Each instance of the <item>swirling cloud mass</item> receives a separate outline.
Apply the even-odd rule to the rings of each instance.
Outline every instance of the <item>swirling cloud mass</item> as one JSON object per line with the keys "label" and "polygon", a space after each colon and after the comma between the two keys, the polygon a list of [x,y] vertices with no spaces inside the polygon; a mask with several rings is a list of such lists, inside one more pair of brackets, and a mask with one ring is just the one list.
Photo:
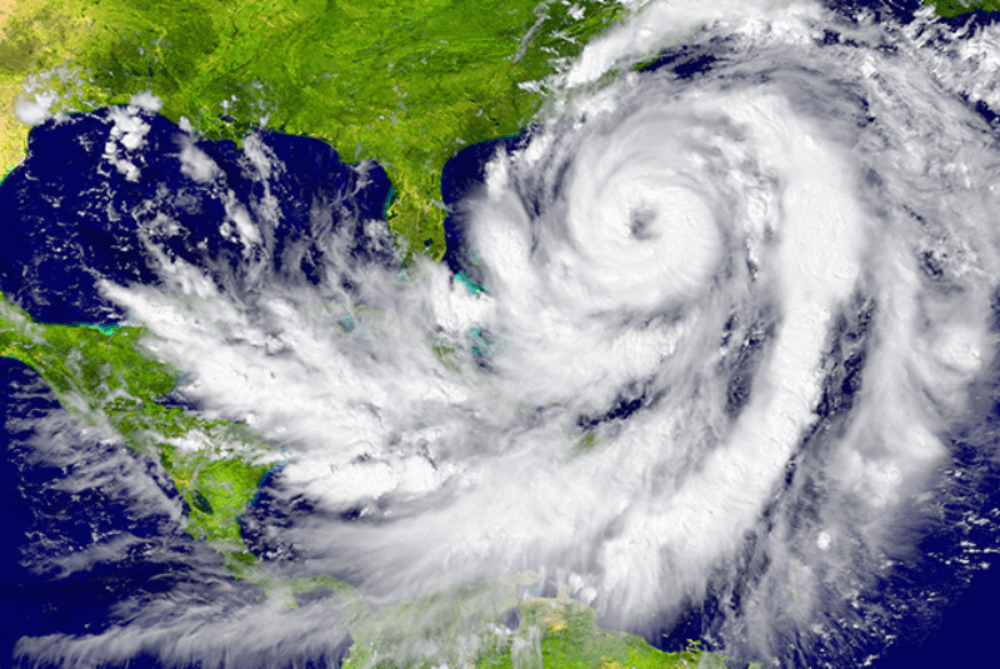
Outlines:
{"label": "swirling cloud mass", "polygon": [[[921,585],[920,571],[944,567],[954,588],[966,583],[991,541],[979,492],[993,459],[991,379],[995,369],[1000,153],[994,131],[974,104],[993,105],[998,29],[984,26],[959,41],[927,12],[904,24],[860,12],[848,18],[816,6],[703,8],[653,3],[546,84],[552,95],[538,122],[519,137],[493,144],[482,177],[451,204],[450,266],[419,261],[403,270],[349,262],[346,242],[332,232],[321,239],[327,263],[316,282],[287,282],[263,272],[245,271],[238,286],[219,286],[202,269],[161,253],[160,286],[102,282],[103,296],[155,333],[155,352],[186,371],[179,393],[206,414],[244,420],[287,451],[289,464],[265,493],[283,521],[250,513],[257,548],[287,574],[336,573],[379,604],[395,603],[444,584],[538,571],[548,592],[562,587],[597,611],[603,624],[659,637],[696,611],[704,638],[733,656],[794,666],[857,666],[946,601]],[[143,631],[169,658],[191,659],[183,640],[202,624],[221,632],[201,642],[225,647],[234,627],[250,625],[265,646],[293,629],[275,612],[252,611],[236,598],[210,623],[189,611]],[[270,173],[291,168],[250,140],[246,167],[262,185],[252,203],[232,203],[227,233],[241,240],[250,266],[271,253],[253,225],[266,214]],[[66,637],[22,644],[27,655],[114,656],[139,642],[108,635],[83,642]],[[339,642],[335,605],[318,605],[294,624],[304,645]],[[185,168],[194,182],[213,184],[224,178],[208,157],[186,144]],[[658,65],[609,80],[600,73],[666,48]],[[951,548],[931,555],[914,547],[929,535]],[[151,609],[135,602],[132,617],[152,622]],[[361,226],[377,239],[379,222]]]}

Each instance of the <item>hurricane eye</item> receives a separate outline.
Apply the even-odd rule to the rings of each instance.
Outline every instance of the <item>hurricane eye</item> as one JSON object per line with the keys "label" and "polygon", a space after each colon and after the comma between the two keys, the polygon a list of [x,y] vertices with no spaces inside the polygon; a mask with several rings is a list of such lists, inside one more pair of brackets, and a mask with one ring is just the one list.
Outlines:
{"label": "hurricane eye", "polygon": [[630,213],[629,232],[632,237],[639,241],[647,241],[658,239],[662,233],[662,228],[658,225],[659,221],[658,213],[654,209],[644,206],[633,209]]}

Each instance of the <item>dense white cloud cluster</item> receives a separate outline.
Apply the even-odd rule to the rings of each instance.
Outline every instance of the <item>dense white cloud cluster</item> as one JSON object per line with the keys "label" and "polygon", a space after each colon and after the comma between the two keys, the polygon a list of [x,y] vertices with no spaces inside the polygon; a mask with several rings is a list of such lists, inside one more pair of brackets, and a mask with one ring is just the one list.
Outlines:
{"label": "dense white cloud cluster", "polygon": [[[181,393],[206,413],[244,420],[287,450],[289,462],[272,494],[315,505],[281,532],[300,552],[294,573],[345,573],[377,604],[413,597],[432,583],[499,578],[529,568],[593,606],[608,621],[651,632],[714,590],[740,593],[741,608],[720,611],[711,628],[717,642],[751,658],[786,653],[787,639],[836,652],[865,617],[858,598],[941,494],[937,472],[948,462],[947,433],[975,409],[970,390],[990,368],[996,341],[990,306],[1000,265],[995,228],[999,156],[993,131],[952,90],[973,78],[911,34],[865,23],[837,25],[812,4],[767,11],[746,4],[690,3],[651,3],[634,21],[587,49],[524,149],[495,155],[483,186],[461,205],[467,241],[485,278],[486,290],[472,290],[444,267],[418,261],[405,278],[374,268],[356,269],[357,294],[349,300],[338,286],[264,286],[238,304],[181,261],[164,268],[165,288],[105,286],[105,293],[153,332],[157,353],[187,371]],[[665,34],[716,21],[686,41],[719,59],[715,69],[691,81],[664,70],[625,77],[598,91],[576,89],[615,64],[664,46]],[[184,172],[199,182],[214,180],[217,168],[191,145],[183,149]],[[263,180],[282,165],[249,141],[246,164]],[[988,54],[966,67],[993,67],[996,29],[975,43]],[[249,249],[259,241],[234,209],[233,226]],[[852,44],[823,44],[824,27],[849,34]]]}

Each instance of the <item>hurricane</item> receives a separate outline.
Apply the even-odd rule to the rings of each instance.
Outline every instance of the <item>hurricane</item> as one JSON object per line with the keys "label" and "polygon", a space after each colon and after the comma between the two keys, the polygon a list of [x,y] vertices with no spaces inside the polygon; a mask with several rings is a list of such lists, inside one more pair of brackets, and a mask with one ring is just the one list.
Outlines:
{"label": "hurricane", "polygon": [[[648,2],[537,86],[546,102],[521,133],[460,148],[442,174],[447,252],[440,263],[395,242],[383,214],[390,187],[378,163],[345,164],[326,144],[262,129],[236,149],[164,120],[149,100],[45,121],[33,128],[27,160],[3,183],[7,234],[27,246],[64,240],[51,259],[5,256],[1,286],[9,299],[41,322],[117,322],[145,327],[144,349],[183,374],[167,397],[202,416],[240,422],[280,449],[280,462],[239,521],[251,551],[282,578],[329,574],[355,587],[375,609],[422,597],[460,598],[454,589],[533,573],[533,595],[567,597],[593,609],[601,627],[637,632],[662,649],[680,648],[691,637],[730,657],[777,667],[873,667],[888,648],[933,625],[996,552],[996,466],[1000,157],[995,124],[1000,35],[991,21],[938,19],[932,11],[811,4]],[[212,550],[184,535],[185,506],[158,468],[71,419],[28,371],[19,371],[19,402],[42,408],[6,430],[30,446],[32,467],[68,471],[61,483],[24,483],[37,497],[103,488],[107,497],[92,519],[123,513],[129,529],[78,552],[67,538],[45,569],[84,574],[107,550],[141,546],[160,583],[113,602],[116,622],[100,630],[24,636],[15,647],[24,666],[114,666],[140,654],[174,666],[277,666],[292,657],[342,659],[350,640],[337,597],[317,597],[292,612],[267,604],[252,585],[225,577]],[[52,180],[53,160],[71,167],[75,180]],[[76,297],[65,304],[46,291],[55,284]],[[414,642],[407,657],[434,655]]]}

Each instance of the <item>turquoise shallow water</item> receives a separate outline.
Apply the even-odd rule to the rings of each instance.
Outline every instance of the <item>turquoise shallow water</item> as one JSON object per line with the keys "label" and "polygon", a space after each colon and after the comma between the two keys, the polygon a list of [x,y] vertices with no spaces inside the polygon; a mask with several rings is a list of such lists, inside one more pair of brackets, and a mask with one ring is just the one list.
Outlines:
{"label": "turquoise shallow water", "polygon": [[[321,141],[263,133],[253,155],[188,136],[154,113],[135,112],[147,129],[142,149],[106,148],[118,112],[105,110],[39,126],[32,132],[32,156],[0,186],[5,241],[0,250],[0,289],[39,321],[115,326],[147,295],[202,298],[221,321],[233,303],[250,316],[177,343],[191,355],[192,377],[179,384],[174,401],[274,429],[282,416],[289,466],[274,470],[242,521],[252,552],[282,573],[333,572],[385,605],[408,597],[442,565],[467,576],[489,568],[541,571],[536,595],[555,596],[561,587],[594,606],[603,625],[637,631],[662,649],[678,650],[694,638],[729,654],[788,667],[893,667],[985,661],[997,548],[997,266],[993,264],[995,115],[986,97],[973,100],[969,81],[993,82],[990,58],[967,56],[967,43],[990,52],[991,16],[920,26],[904,7],[885,5],[865,19],[850,5],[813,32],[715,28],[665,52],[620,96],[626,112],[538,127],[458,151],[443,173],[448,249],[442,267],[401,278],[383,217],[392,188],[377,164],[350,167]],[[273,618],[259,601],[262,590],[227,578],[218,555],[182,532],[183,504],[159,467],[68,417],[34,373],[6,360],[4,506],[15,541],[5,550],[7,645],[24,666],[337,666],[350,642],[331,598],[302,597],[300,611]],[[818,207],[802,248],[823,235],[827,212],[856,197],[871,233],[856,284],[827,311],[812,363],[813,394],[786,447],[740,456],[735,427],[800,377],[773,362],[796,352],[781,335],[795,314],[794,289],[772,279],[794,263],[773,252],[793,236],[788,193],[801,175],[776,169],[795,151],[772,151],[754,135],[773,119],[720,103],[711,112],[688,101],[753,99],[763,89],[788,102],[788,122],[810,118],[826,160],[844,159],[847,187]],[[659,204],[675,202],[628,170],[675,179],[678,165],[697,165],[683,184],[704,197],[719,222],[718,256],[694,299],[670,287],[642,245],[658,243]],[[311,298],[342,300],[415,319],[476,383],[426,382],[448,377],[371,313],[310,322]],[[580,230],[633,195],[622,254],[609,236],[596,248]],[[234,349],[243,385],[198,387]],[[670,440],[632,439],[664,416],[678,416]],[[102,278],[136,289],[131,307],[99,291]],[[770,205],[777,214],[756,236],[739,225]],[[693,488],[698,507],[685,516],[671,503]],[[908,471],[933,441],[941,452],[919,472]],[[730,476],[732,461],[744,465],[730,486],[702,473]],[[519,224],[526,242],[496,251]],[[904,320],[907,290],[921,318]],[[489,171],[507,160],[506,181]],[[836,255],[832,242],[811,259]],[[545,322],[540,304],[562,317]],[[215,168],[198,171],[202,154]]]}

